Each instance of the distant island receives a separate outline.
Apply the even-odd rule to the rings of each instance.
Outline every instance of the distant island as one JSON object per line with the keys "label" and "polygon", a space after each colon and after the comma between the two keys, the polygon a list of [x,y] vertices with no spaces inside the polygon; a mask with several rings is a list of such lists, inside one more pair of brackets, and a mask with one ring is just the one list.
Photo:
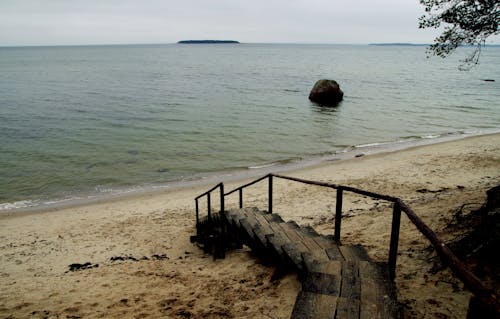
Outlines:
{"label": "distant island", "polygon": [[405,43],[371,43],[368,45],[379,46],[426,46],[429,44],[423,44]]}
{"label": "distant island", "polygon": [[[368,45],[375,46],[429,46],[430,44],[409,43],[371,43]],[[500,44],[485,44],[482,46],[487,47],[500,47]],[[473,47],[476,45],[462,45],[462,47]]]}
{"label": "distant island", "polygon": [[238,41],[230,40],[183,40],[176,42],[179,44],[239,44],[239,42]]}

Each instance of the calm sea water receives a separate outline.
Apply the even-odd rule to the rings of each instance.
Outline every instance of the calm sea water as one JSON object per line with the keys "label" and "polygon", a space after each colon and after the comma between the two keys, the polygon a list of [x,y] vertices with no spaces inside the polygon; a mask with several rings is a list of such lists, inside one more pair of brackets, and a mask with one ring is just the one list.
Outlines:
{"label": "calm sea water", "polygon": [[[50,47],[0,48],[0,209],[33,205],[48,201],[127,189],[158,186],[173,181],[196,179],[205,173],[251,168],[273,163],[293,161],[338,152],[355,145],[415,139],[450,134],[500,131],[500,48],[485,48],[479,66],[468,72],[458,71],[459,55],[448,59],[426,59],[425,47],[390,46],[288,45],[171,45]],[[337,108],[322,108],[309,102],[307,96],[314,82],[321,78],[330,78],[338,81],[345,93],[344,100]],[[497,79],[487,83],[481,79]]]}

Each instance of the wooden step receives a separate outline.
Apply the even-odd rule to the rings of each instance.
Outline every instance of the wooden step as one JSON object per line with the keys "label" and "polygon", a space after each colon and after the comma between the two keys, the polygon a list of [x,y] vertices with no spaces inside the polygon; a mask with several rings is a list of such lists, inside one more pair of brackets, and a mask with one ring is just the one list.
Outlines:
{"label": "wooden step", "polygon": [[350,246],[339,246],[340,251],[346,261],[370,261],[370,259],[365,249],[360,245],[354,245]]}
{"label": "wooden step", "polygon": [[270,214],[260,213],[256,215],[259,215],[265,219],[269,222],[281,223],[285,221],[277,214]]}
{"label": "wooden step", "polygon": [[336,318],[359,318],[360,310],[361,286],[359,275],[359,263],[351,261],[344,261],[342,264],[342,277],[340,298],[338,299],[337,310],[337,314]]}
{"label": "wooden step", "polygon": [[395,318],[400,316],[400,307],[395,301],[395,290],[392,282],[389,278],[388,274],[384,269],[388,268],[381,265],[364,261],[359,262],[359,274],[361,285],[361,303],[360,318]]}
{"label": "wooden step", "polygon": [[337,301],[338,297],[330,295],[311,293],[313,292],[300,291],[297,297],[292,314],[290,318],[293,319],[329,319],[333,318],[336,309]]}
{"label": "wooden step", "polygon": [[373,263],[363,247],[359,245],[344,246],[334,241],[332,236],[319,235],[312,227],[301,227],[294,222],[285,222],[278,214],[268,214],[255,209],[245,209],[226,212],[227,221],[229,230],[238,233],[236,237],[241,238],[244,243],[249,246],[262,257],[284,268],[290,268],[296,271],[302,284],[302,289],[297,297],[291,318],[400,318],[401,310],[396,300],[395,285],[389,278],[386,265]]}

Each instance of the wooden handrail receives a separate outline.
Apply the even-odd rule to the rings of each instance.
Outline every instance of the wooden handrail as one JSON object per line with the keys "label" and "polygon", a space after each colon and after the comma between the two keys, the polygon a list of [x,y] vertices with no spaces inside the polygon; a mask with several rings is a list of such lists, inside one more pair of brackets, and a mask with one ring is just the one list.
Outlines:
{"label": "wooden handrail", "polygon": [[[225,208],[224,193],[224,184],[221,182],[213,187],[207,191],[201,194],[195,198],[196,225],[198,226],[200,222],[199,211],[199,199],[205,196],[207,197],[207,220],[210,225],[212,223],[211,208],[211,193],[218,188],[220,189],[220,208],[221,212],[223,212]],[[197,235],[199,235],[198,232],[198,227],[197,230]]]}
{"label": "wooden handrail", "polygon": [[440,240],[436,234],[424,223],[408,205],[400,199],[398,199],[398,204],[418,230],[429,240],[443,262],[448,265],[454,274],[463,282],[467,289],[475,295],[486,305],[490,307],[500,314],[500,300],[494,291],[484,286],[481,282],[449,248],[444,242]]}
{"label": "wooden handrail", "polygon": [[207,191],[201,194],[194,199],[196,200],[202,197],[208,195],[206,194],[210,193],[221,186],[222,185],[224,184],[222,183],[220,183],[216,185]]}
{"label": "wooden handrail", "polygon": [[315,181],[292,177],[282,175],[274,174],[268,174],[275,177],[299,182],[301,183],[319,186],[332,188],[337,189],[342,188],[343,190],[374,198],[388,201],[393,202],[397,202],[398,198],[392,196],[380,194],[352,187],[343,185],[330,183]]}
{"label": "wooden handrail", "polygon": [[231,194],[235,192],[245,188],[249,186],[251,186],[269,177],[272,174],[267,174],[269,175],[266,175],[253,181],[238,187],[234,189],[229,192],[225,193],[224,196],[230,195]]}
{"label": "wooden handrail", "polygon": [[267,178],[269,179],[268,200],[269,213],[272,213],[273,187],[272,181],[274,177],[298,182],[306,184],[337,189],[337,194],[334,239],[340,242],[340,234],[342,211],[342,204],[343,192],[346,191],[373,198],[388,201],[393,203],[393,217],[391,229],[391,234],[389,256],[389,274],[394,281],[399,237],[400,221],[401,211],[403,211],[409,219],[416,227],[430,242],[443,262],[448,265],[454,274],[464,283],[465,287],[481,300],[482,304],[490,309],[494,312],[500,313],[500,302],[499,298],[494,291],[484,286],[481,282],[449,248],[438,237],[417,215],[403,200],[397,197],[386,195],[360,189],[353,187],[330,183],[309,180],[293,177],[275,174],[269,174],[238,187],[224,194],[224,187],[223,183],[219,183],[208,191],[195,198],[196,204],[196,212],[197,224],[199,219],[198,214],[198,199],[209,194],[219,186],[221,190],[221,212],[224,208],[224,198],[229,195],[235,192],[239,191],[239,207],[243,208],[243,189],[253,185]]}

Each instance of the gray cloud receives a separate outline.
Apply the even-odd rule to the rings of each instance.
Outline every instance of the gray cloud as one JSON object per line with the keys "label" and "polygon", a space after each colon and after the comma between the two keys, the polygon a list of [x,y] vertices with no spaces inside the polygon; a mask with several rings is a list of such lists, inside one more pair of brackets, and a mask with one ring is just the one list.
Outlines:
{"label": "gray cloud", "polygon": [[248,1],[226,0],[84,0],[1,0],[0,5],[0,45],[32,45],[128,43],[169,43],[184,39],[199,39],[210,38],[235,39],[244,42],[342,43],[399,42],[431,42],[437,32],[417,29],[417,19],[423,13],[418,1],[384,0],[375,1],[363,0],[256,0]]}

